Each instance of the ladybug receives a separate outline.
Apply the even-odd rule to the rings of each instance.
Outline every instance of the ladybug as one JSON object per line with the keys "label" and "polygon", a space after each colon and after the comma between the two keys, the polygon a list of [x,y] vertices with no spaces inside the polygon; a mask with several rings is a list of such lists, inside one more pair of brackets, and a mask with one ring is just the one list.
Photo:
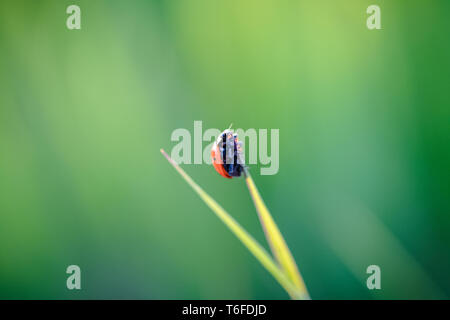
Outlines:
{"label": "ladybug", "polygon": [[244,166],[240,162],[241,157],[242,153],[242,143],[238,139],[237,134],[233,133],[229,128],[220,134],[217,139],[213,145],[211,152],[212,163],[216,171],[221,175],[226,178],[239,177],[244,170]]}

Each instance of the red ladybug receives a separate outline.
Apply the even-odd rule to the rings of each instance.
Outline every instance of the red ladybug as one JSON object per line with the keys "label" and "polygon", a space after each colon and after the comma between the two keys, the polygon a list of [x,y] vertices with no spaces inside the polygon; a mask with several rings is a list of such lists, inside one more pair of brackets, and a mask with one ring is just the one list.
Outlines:
{"label": "red ladybug", "polygon": [[237,134],[234,134],[229,128],[220,134],[214,144],[212,148],[211,153],[212,163],[217,172],[225,178],[240,177],[244,169],[243,165],[240,160],[242,157],[242,150],[241,143],[238,139]]}

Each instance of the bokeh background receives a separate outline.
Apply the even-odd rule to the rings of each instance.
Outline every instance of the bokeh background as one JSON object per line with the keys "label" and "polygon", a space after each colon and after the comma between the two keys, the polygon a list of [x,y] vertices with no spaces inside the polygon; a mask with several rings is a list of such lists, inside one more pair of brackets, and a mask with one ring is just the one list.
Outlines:
{"label": "bokeh background", "polygon": [[[171,132],[179,127],[193,131],[193,120],[203,120],[203,128],[226,128],[232,122],[236,128],[276,128],[280,130],[280,171],[274,176],[259,176],[259,165],[251,166],[253,176],[296,259],[313,299],[429,299],[450,297],[450,154],[449,149],[450,92],[450,1],[325,0],[321,1],[78,1],[7,1],[0,1],[0,298],[79,299],[285,299],[289,297],[272,277],[212,213],[164,159],[158,149],[172,150]],[[184,165],[184,169],[265,246],[265,239],[243,179],[224,180],[208,165]],[[74,264],[82,267],[82,291],[69,291],[66,287],[66,266]],[[373,3],[381,7],[382,30],[368,31],[366,8]],[[66,29],[66,8],[73,3],[81,6],[81,30]],[[366,268],[372,264],[381,266],[381,290],[368,291]]]}

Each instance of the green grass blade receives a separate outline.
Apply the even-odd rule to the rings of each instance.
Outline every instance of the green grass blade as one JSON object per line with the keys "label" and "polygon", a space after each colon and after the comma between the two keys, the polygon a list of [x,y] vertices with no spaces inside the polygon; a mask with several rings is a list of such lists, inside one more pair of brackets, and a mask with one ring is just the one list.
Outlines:
{"label": "green grass blade", "polygon": [[198,185],[190,177],[186,172],[167,155],[163,149],[160,151],[184,179],[200,197],[205,203],[217,216],[235,235],[247,248],[256,258],[272,275],[288,293],[292,299],[303,299],[308,298],[303,291],[300,291],[296,285],[295,286],[285,273],[275,262],[265,249],[231,216],[210,196]]}
{"label": "green grass blade", "polygon": [[278,263],[302,295],[303,296],[309,299],[309,295],[305,284],[303,280],[293,257],[283,237],[271,215],[260,195],[253,180],[247,170],[245,172],[245,179],[250,193],[255,206],[267,240],[270,246],[272,252]]}

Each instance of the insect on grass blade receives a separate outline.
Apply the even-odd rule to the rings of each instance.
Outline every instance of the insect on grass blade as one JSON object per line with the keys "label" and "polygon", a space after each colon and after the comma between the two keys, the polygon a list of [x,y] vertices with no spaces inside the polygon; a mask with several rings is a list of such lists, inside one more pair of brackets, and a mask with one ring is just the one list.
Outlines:
{"label": "insect on grass blade", "polygon": [[292,299],[304,299],[308,298],[289,278],[281,268],[277,264],[265,249],[229,214],[210,196],[198,185],[191,178],[176,162],[172,160],[162,148],[161,152],[184,179],[200,197],[205,203],[216,215],[235,235],[247,248],[256,258],[272,275],[288,293]]}

